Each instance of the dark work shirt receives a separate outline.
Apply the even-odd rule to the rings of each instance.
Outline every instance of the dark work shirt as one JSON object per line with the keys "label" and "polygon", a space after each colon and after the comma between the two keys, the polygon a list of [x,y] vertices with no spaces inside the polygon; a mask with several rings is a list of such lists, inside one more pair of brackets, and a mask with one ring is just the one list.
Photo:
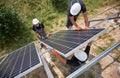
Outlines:
{"label": "dark work shirt", "polygon": [[70,22],[70,17],[73,16],[70,12],[70,10],[73,4],[76,3],[80,3],[81,7],[81,11],[78,13],[79,14],[74,16],[74,21],[76,21],[78,16],[82,11],[82,13],[86,12],[86,7],[82,0],[70,0],[67,11],[67,24],[66,25],[68,29],[70,25],[71,27],[73,25],[71,21]]}
{"label": "dark work shirt", "polygon": [[40,23],[38,27],[34,25],[33,25],[32,29],[34,30],[32,31],[35,31],[41,36],[45,38],[46,36],[46,34],[44,30],[44,26],[43,23]]}
{"label": "dark work shirt", "polygon": [[[74,55],[71,59],[72,60],[67,60],[67,64],[71,65],[72,66],[78,66],[86,61],[81,61],[76,58]],[[89,56],[90,46],[87,46],[85,50],[85,51],[87,54],[87,56]]]}
{"label": "dark work shirt", "polygon": [[43,23],[40,23],[38,27],[37,27],[33,25],[32,29],[35,31],[43,29],[44,27]]}

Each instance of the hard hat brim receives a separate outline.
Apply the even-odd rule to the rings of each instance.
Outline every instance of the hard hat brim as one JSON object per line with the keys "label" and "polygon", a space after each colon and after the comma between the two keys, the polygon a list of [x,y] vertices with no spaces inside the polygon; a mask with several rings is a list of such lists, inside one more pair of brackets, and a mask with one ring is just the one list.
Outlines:
{"label": "hard hat brim", "polygon": [[35,25],[39,23],[39,20],[35,18],[36,19],[33,19],[32,23],[33,21],[33,25]]}
{"label": "hard hat brim", "polygon": [[86,61],[88,56],[87,55],[86,53],[80,50],[79,50],[75,52],[74,55],[78,60],[82,61]]}

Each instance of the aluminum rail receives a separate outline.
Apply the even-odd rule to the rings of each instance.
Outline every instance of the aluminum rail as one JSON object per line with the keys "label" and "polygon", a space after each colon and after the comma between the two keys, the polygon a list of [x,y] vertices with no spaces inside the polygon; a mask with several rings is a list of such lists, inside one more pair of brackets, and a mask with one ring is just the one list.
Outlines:
{"label": "aluminum rail", "polygon": [[106,12],[107,11],[108,11],[118,6],[120,6],[120,2],[119,4],[113,5],[112,7],[105,10],[104,11],[97,14],[95,16],[91,17],[89,21],[98,16],[99,15],[100,15]]}
{"label": "aluminum rail", "polygon": [[[39,53],[39,57],[40,57],[44,67],[46,73],[48,78],[54,78],[54,77],[51,71],[47,62],[45,58],[39,49],[37,47],[37,49]],[[48,48],[44,53],[48,52],[49,50]]]}
{"label": "aluminum rail", "polygon": [[[41,56],[41,59],[43,63],[44,67],[45,70],[48,77],[49,78],[54,78],[54,77],[46,61],[44,57],[45,56]],[[41,55],[41,54],[40,53],[40,55]]]}
{"label": "aluminum rail", "polygon": [[118,12],[117,12],[109,16],[103,20],[89,27],[91,28],[91,29],[97,26],[107,20],[111,17],[113,17],[115,15],[120,13],[120,11]]}
{"label": "aluminum rail", "polygon": [[[89,21],[90,24],[90,21],[94,19],[96,17],[106,12],[107,11],[108,11],[116,7],[120,6],[120,2],[119,4],[113,5],[112,7],[105,10],[93,16],[94,17],[89,18],[88,22]],[[101,24],[101,23],[105,20],[101,20],[103,21],[96,24],[97,25]],[[93,26],[90,28],[94,27],[96,26]],[[83,24],[82,22],[81,24]]]}
{"label": "aluminum rail", "polygon": [[120,46],[120,41],[116,43],[103,52],[99,55],[94,58],[90,61],[88,61],[90,62],[84,65],[74,72],[65,78],[76,78],[77,77],[87,70],[94,65],[104,57],[110,53],[116,48]]}
{"label": "aluminum rail", "polygon": [[[88,22],[100,21],[105,20],[105,17],[104,19],[99,19],[91,20]],[[116,19],[114,18],[120,19],[120,17],[111,17],[106,20]]]}

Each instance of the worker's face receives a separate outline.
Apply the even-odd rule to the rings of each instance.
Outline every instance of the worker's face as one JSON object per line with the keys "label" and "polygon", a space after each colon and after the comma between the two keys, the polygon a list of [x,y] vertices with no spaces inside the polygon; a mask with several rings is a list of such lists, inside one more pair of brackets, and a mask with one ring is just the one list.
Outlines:
{"label": "worker's face", "polygon": [[36,27],[40,26],[39,25],[39,23],[35,24]]}

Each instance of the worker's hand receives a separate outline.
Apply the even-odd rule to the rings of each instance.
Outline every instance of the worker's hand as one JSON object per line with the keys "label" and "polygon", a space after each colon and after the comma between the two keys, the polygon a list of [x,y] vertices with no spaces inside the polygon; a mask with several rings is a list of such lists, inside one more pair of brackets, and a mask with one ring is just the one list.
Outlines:
{"label": "worker's hand", "polygon": [[42,38],[43,37],[39,35],[38,37],[41,41]]}
{"label": "worker's hand", "polygon": [[48,34],[48,38],[49,37],[53,34]]}
{"label": "worker's hand", "polygon": [[89,29],[89,27],[87,26],[85,26],[85,29]]}
{"label": "worker's hand", "polygon": [[92,41],[88,43],[88,46],[91,46],[93,42]]}
{"label": "worker's hand", "polygon": [[76,26],[77,30],[82,30],[82,28],[80,26]]}
{"label": "worker's hand", "polygon": [[52,53],[57,57],[61,56],[54,50],[52,50]]}
{"label": "worker's hand", "polygon": [[116,24],[118,21],[116,17],[114,20],[113,18],[113,20]]}

